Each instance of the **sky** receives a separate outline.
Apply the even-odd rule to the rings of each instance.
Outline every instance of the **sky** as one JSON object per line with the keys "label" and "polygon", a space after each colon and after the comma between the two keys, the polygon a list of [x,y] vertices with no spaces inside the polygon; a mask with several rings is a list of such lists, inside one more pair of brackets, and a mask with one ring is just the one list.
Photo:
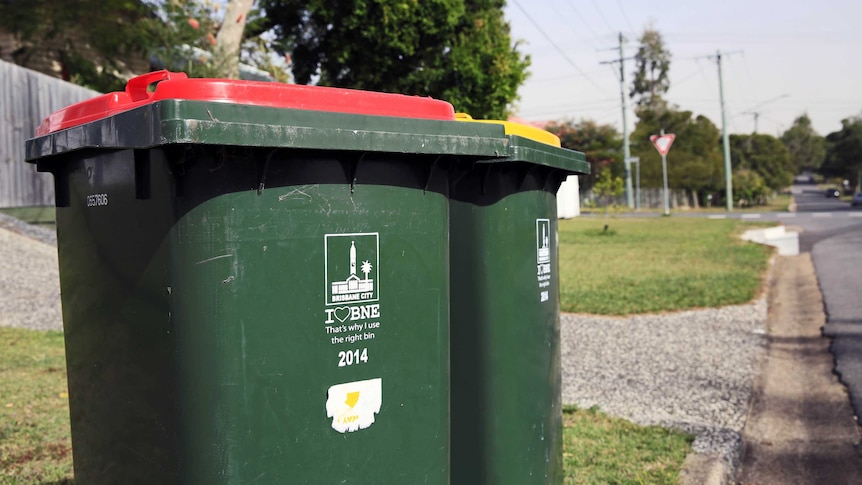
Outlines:
{"label": "sky", "polygon": [[[622,113],[618,65],[600,63],[618,58],[619,32],[628,40],[624,45],[625,58],[635,55],[642,31],[649,25],[660,32],[671,55],[670,88],[665,98],[680,109],[706,116],[721,129],[721,107],[716,52],[721,50],[726,116],[730,133],[752,133],[755,129],[755,116],[749,113],[758,111],[757,132],[780,136],[800,114],[807,113],[821,136],[840,129],[842,119],[862,114],[862,0],[722,0],[507,0],[505,15],[510,24],[512,39],[521,42],[518,50],[531,56],[530,76],[520,89],[514,115],[532,121],[574,119],[590,119],[622,129]],[[635,70],[634,60],[626,60],[626,94]],[[631,131],[636,121],[629,99],[628,124]]]}

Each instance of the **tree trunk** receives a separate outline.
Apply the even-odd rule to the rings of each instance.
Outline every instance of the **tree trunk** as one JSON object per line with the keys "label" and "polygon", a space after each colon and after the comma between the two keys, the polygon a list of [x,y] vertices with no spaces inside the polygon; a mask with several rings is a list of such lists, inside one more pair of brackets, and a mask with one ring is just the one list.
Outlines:
{"label": "tree trunk", "polygon": [[224,76],[233,79],[239,79],[239,66],[240,48],[243,38],[243,34],[247,18],[255,0],[232,0],[227,3],[225,14],[222,25],[216,37],[218,52],[224,67]]}

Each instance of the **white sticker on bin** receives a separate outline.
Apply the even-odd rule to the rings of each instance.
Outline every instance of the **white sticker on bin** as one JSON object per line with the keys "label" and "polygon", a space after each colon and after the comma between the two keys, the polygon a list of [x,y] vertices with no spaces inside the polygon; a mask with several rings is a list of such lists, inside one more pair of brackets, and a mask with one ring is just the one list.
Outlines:
{"label": "white sticker on bin", "polygon": [[326,405],[327,417],[332,418],[332,428],[341,433],[353,432],[370,427],[375,421],[375,415],[380,412],[382,401],[382,378],[376,378],[367,380],[344,383],[331,386],[328,391]]}
{"label": "white sticker on bin", "polygon": [[549,219],[536,219],[537,276],[538,286],[540,292],[539,296],[540,302],[546,302],[550,300],[550,296],[548,288],[551,283],[552,261],[552,256],[553,252],[551,244],[551,225]]}

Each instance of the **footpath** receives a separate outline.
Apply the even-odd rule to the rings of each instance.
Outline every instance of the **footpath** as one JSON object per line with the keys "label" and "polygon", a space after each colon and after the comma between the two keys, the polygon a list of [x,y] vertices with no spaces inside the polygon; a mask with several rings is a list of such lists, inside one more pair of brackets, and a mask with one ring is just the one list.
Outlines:
{"label": "footpath", "polygon": [[807,484],[862,484],[862,458],[859,451],[860,434],[845,388],[833,373],[834,361],[829,349],[830,341],[821,334],[825,319],[823,303],[810,253],[779,258],[770,286],[767,349],[760,376],[755,384],[748,417],[743,432],[743,447],[740,467],[736,477],[738,485]]}

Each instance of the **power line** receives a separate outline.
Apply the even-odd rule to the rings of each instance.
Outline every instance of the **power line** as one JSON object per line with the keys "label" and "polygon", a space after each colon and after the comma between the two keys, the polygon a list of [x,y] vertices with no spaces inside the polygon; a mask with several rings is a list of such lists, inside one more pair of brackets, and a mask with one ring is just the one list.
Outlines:
{"label": "power line", "polygon": [[[560,82],[567,81],[577,78],[577,76],[564,76],[549,78],[531,79],[530,82],[532,84],[547,84]],[[597,74],[604,73],[607,71],[603,70],[589,71],[589,74]]]}
{"label": "power line", "polygon": [[738,70],[736,69],[732,69],[733,75],[736,82],[740,90],[744,89],[743,88],[742,82],[740,80],[738,74]]}
{"label": "power line", "polygon": [[780,126],[786,124],[786,121],[779,121],[769,116],[765,116],[764,114],[763,118],[764,118],[768,121]]}
{"label": "power line", "polygon": [[791,96],[788,94],[785,94],[772,98],[757,105],[740,114],[749,114],[753,115],[754,124],[754,128],[753,132],[757,134],[758,124],[758,120],[762,113],[763,112],[757,110],[763,106],[770,103]]}
{"label": "power line", "polygon": [[[576,8],[571,3],[567,3],[574,14],[567,12],[563,13],[562,9],[558,9],[557,21],[563,22],[580,43],[593,49],[595,46],[593,39],[598,37],[591,29],[588,23],[584,22]],[[584,34],[584,28],[591,31],[593,35]],[[572,28],[573,24],[577,28]]]}
{"label": "power line", "polygon": [[603,91],[603,89],[565,53],[543,29],[533,19],[517,0],[513,0],[513,2],[522,12],[525,16],[537,29],[563,58],[573,67],[599,91]]}
{"label": "power line", "polygon": [[609,23],[602,11],[596,3],[595,0],[591,0],[591,2],[594,7],[598,13],[600,17],[609,30],[612,31],[616,30]]}
{"label": "power line", "polygon": [[751,75],[747,61],[747,57],[746,57],[743,52],[743,64],[750,84],[752,88],[752,92],[754,93],[754,97],[756,98],[760,97],[757,94],[756,86]]}
{"label": "power line", "polygon": [[587,102],[580,102],[576,101],[570,102],[560,102],[550,105],[533,106],[532,109],[528,109],[527,111],[536,111],[547,112],[556,109],[606,109],[611,106],[617,106],[618,100],[612,98],[605,99]]}
{"label": "power line", "polygon": [[636,30],[633,26],[628,17],[620,1],[621,0],[617,0],[617,5],[621,12],[623,16],[624,20],[632,32],[636,32]]}
{"label": "power line", "polygon": [[[533,109],[535,110],[548,111],[552,108],[567,109],[576,109],[574,108],[584,109],[598,107],[604,107],[612,103],[616,103],[616,98],[608,98],[584,103],[572,104],[566,104],[556,103],[552,105],[548,105],[534,106]],[[526,110],[530,112],[534,110]]]}
{"label": "power line", "polygon": [[585,21],[584,17],[580,13],[574,5],[571,0],[567,0],[567,4],[573,11],[580,21],[580,25],[586,28],[592,35],[592,37],[596,38],[600,36],[592,28],[590,23]]}
{"label": "power line", "polygon": [[[611,113],[615,112],[619,109],[618,105],[611,108],[592,108],[594,109],[569,108],[565,106],[561,106],[557,109],[537,111],[526,110],[522,112],[518,111],[518,115],[527,118],[557,118],[569,116],[570,117],[584,117],[579,113],[588,112],[586,111],[593,112],[598,110],[603,118],[601,119],[609,118]],[[594,115],[590,115],[590,119],[594,119]]]}
{"label": "power line", "polygon": [[[703,70],[699,71],[703,74],[703,77],[704,83],[710,85],[710,87],[713,87],[711,83],[712,83],[711,79],[709,78]],[[698,62],[699,64],[699,61],[695,61]]]}
{"label": "power line", "polygon": [[733,38],[737,40],[761,40],[765,41],[784,38],[796,40],[802,37],[817,38],[835,40],[855,40],[859,38],[860,34],[855,32],[775,32],[753,31],[711,31],[709,32],[666,32],[662,34],[668,38],[674,38],[676,42],[687,42],[700,43],[713,42],[720,39]]}
{"label": "power line", "polygon": [[699,69],[689,74],[678,80],[674,81],[673,86],[677,87],[682,84],[698,75],[703,73],[703,65],[697,62]]}

